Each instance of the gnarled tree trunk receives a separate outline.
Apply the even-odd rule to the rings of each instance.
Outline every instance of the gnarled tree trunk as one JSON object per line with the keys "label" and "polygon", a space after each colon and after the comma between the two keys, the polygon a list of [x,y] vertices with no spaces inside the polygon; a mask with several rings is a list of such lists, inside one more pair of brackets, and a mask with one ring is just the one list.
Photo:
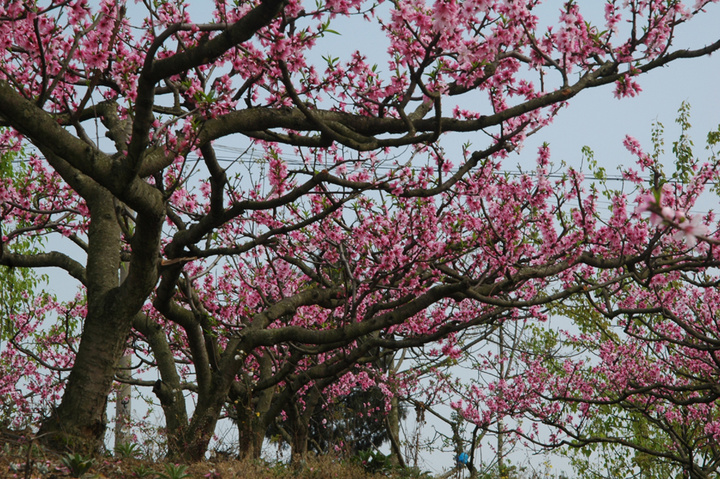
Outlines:
{"label": "gnarled tree trunk", "polygon": [[117,308],[114,300],[118,289],[118,271],[120,263],[121,231],[117,221],[111,194],[100,187],[94,187],[95,193],[87,198],[91,219],[88,236],[87,283],[87,312],[75,361],[60,405],[42,426],[40,432],[51,445],[84,451],[97,450],[103,441],[106,426],[105,421],[106,405],[118,362],[122,356],[131,325],[131,317],[124,308]]}
{"label": "gnarled tree trunk", "polygon": [[90,210],[86,271],[87,311],[75,361],[60,405],[42,425],[39,432],[45,442],[54,447],[69,448],[74,451],[97,451],[102,447],[106,426],[106,406],[118,365],[124,353],[132,322],[151,292],[157,280],[157,253],[162,225],[162,203],[150,198],[151,206],[142,214],[138,214],[136,227],[131,242],[132,251],[127,278],[118,287],[118,274],[121,257],[122,230],[118,222],[116,211],[117,201],[109,191],[93,182],[88,181],[80,188]]}

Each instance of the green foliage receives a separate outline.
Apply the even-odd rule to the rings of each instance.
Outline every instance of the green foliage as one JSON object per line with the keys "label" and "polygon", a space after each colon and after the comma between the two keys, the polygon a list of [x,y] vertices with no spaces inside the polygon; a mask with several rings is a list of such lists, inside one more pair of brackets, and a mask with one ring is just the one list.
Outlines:
{"label": "green foliage", "polygon": [[[578,450],[570,450],[566,451],[574,471],[574,477],[581,479],[619,478],[631,477],[638,479],[661,479],[675,477],[680,473],[680,468],[666,460],[657,456],[635,451],[615,444],[599,444],[592,448],[583,448],[579,450],[587,452],[578,455]],[[624,471],[620,475],[619,471]]]}
{"label": "green foliage", "polygon": [[[385,401],[385,395],[379,388],[374,387],[366,390],[359,388],[340,398],[333,401],[332,407],[327,407],[323,402],[318,402],[314,406],[307,425],[309,437],[308,445],[310,450],[318,454],[325,454],[333,450],[334,446],[340,443],[344,444],[343,449],[349,456],[355,455],[360,451],[378,448],[389,439],[383,415],[367,415],[362,413],[369,407],[374,408],[384,407]],[[289,420],[281,424],[270,424],[265,436],[282,446],[286,447],[290,444],[283,443],[283,430],[292,436],[296,426],[294,420],[298,418],[299,411],[288,410]],[[407,415],[405,409],[400,407],[398,411],[401,420]]]}
{"label": "green foliage", "polygon": [[690,105],[684,101],[678,111],[678,116],[675,121],[681,128],[681,133],[679,137],[673,144],[672,151],[675,157],[675,162],[676,170],[672,176],[674,180],[678,180],[684,183],[688,182],[694,172],[693,169],[694,159],[692,147],[693,143],[689,136],[689,132],[691,125],[689,121],[690,113]]}
{"label": "green foliage", "polygon": [[651,128],[651,139],[653,147],[653,152],[651,156],[655,161],[658,165],[662,156],[665,152],[664,147],[664,125],[659,121],[655,121]]}
{"label": "green foliage", "polygon": [[133,467],[132,470],[134,476],[140,478],[150,477],[155,475],[155,471],[148,466],[144,464],[140,464],[140,465]]}
{"label": "green foliage", "polygon": [[720,141],[720,124],[717,129],[709,132],[707,135],[707,141],[706,139],[707,144],[706,149],[712,151],[714,157],[714,148]]}
{"label": "green foliage", "polygon": [[407,479],[433,479],[433,474],[429,471],[423,471],[417,467],[407,467],[405,468],[396,468],[395,472],[392,477],[396,478]]}
{"label": "green foliage", "polygon": [[[13,333],[13,323],[12,318],[20,311],[32,310],[31,301],[28,292],[36,290],[43,283],[47,281],[47,277],[27,268],[11,268],[4,266],[0,266],[0,318],[0,340],[7,340]],[[21,185],[27,181],[28,169],[24,161],[26,157],[24,152],[7,151],[0,154],[0,183],[6,179],[12,180],[12,184]],[[38,247],[42,245],[42,238],[35,237],[31,239],[17,240],[3,245],[8,251],[19,254],[29,254],[37,251]],[[13,228],[25,225],[17,225],[0,222],[0,236],[4,236],[10,232],[9,228]]]}
{"label": "green foliage", "polygon": [[[23,316],[28,322],[36,320],[34,312],[38,307],[37,299],[50,297],[46,294],[41,292],[43,284],[47,283],[47,276],[37,273],[34,269],[0,266],[0,342],[14,340],[19,331],[18,318]],[[20,186],[28,182],[28,168],[25,163],[25,154],[22,150],[18,152],[6,151],[0,154],[0,188],[5,188],[5,180]],[[12,237],[1,246],[7,252],[17,254],[29,254],[36,253],[43,244],[42,237],[33,237],[18,239]],[[0,396],[0,425],[10,422],[13,417],[17,417],[18,407],[14,401],[9,401],[6,397]],[[15,229],[26,226],[15,222],[0,221],[0,237],[10,236]],[[0,358],[0,369],[8,367],[9,363]]]}
{"label": "green foliage", "polygon": [[[698,165],[698,161],[695,156],[693,148],[694,144],[690,134],[691,127],[690,118],[691,107],[687,102],[683,102],[678,110],[678,115],[675,121],[680,127],[680,133],[672,145],[673,160],[669,163],[665,158],[665,128],[662,122],[656,121],[652,124],[651,131],[652,152],[649,156],[652,160],[651,170],[654,176],[652,180],[655,193],[659,201],[660,189],[665,183],[671,182],[686,183],[695,175]],[[592,187],[595,188],[597,184],[604,189],[603,193],[606,198],[610,199],[619,192],[608,187],[608,178],[606,169],[598,164],[593,151],[589,146],[584,146],[581,151],[583,165],[587,164],[589,170],[597,181]],[[707,149],[712,152],[712,158],[716,157],[713,147],[720,142],[720,126],[717,131],[709,132],[707,138]],[[673,167],[669,177],[664,170],[664,165],[669,165]]]}
{"label": "green foliage", "polygon": [[125,459],[137,458],[140,454],[140,451],[138,445],[134,443],[122,443],[115,446],[114,450],[115,456]]}
{"label": "green foliage", "polygon": [[361,466],[368,474],[379,474],[387,477],[413,479],[430,479],[434,476],[428,471],[423,471],[416,467],[401,467],[394,461],[391,454],[384,454],[379,451],[371,449],[367,449],[358,452],[352,459],[352,462]]}
{"label": "green foliage", "polygon": [[[662,452],[673,448],[673,444],[664,430],[654,427],[650,411],[640,411],[623,401],[612,404],[594,405],[594,414],[584,419],[582,433],[583,438],[600,438],[607,441],[584,443],[580,437],[575,447],[563,450],[562,454],[568,457],[574,470],[574,477],[581,479],[632,477],[640,479],[650,479],[670,477],[679,470],[678,466],[671,463],[654,454],[642,453],[638,450]],[[555,375],[564,375],[563,362],[565,357],[588,354],[595,350],[599,342],[610,341],[619,342],[623,339],[611,320],[600,314],[590,305],[589,299],[579,298],[554,305],[549,309],[553,316],[569,318],[578,329],[590,337],[597,337],[592,333],[600,333],[600,339],[563,344],[562,338],[555,332],[547,332],[551,339],[537,340],[529,345],[550,343],[558,348],[555,353],[547,356],[544,366]],[[573,370],[571,374],[578,376],[587,376],[587,380],[604,381],[609,379],[600,377],[589,363],[587,367]],[[637,450],[614,442],[614,438],[621,438],[628,444],[633,444]],[[577,403],[566,404],[567,411],[578,412]],[[615,471],[626,471],[619,477]]]}
{"label": "green foliage", "polygon": [[165,479],[182,479],[186,478],[191,477],[187,472],[188,467],[184,465],[172,464],[165,464],[165,473],[159,474],[159,477]]}
{"label": "green foliage", "polygon": [[81,455],[76,453],[77,454],[69,454],[62,458],[62,462],[68,469],[72,477],[80,477],[92,467],[94,460],[91,458],[86,458]]}
{"label": "green foliage", "polygon": [[393,464],[391,455],[386,455],[378,451],[369,449],[358,452],[354,458],[366,471],[376,473],[381,472],[385,473],[393,469]]}
{"label": "green foliage", "polygon": [[562,472],[554,470],[550,461],[546,460],[541,464],[533,466],[526,463],[504,463],[498,466],[497,461],[490,465],[479,465],[476,477],[479,479],[567,479],[567,476]]}
{"label": "green foliage", "polygon": [[[669,163],[663,160],[665,141],[665,133],[663,124],[657,120],[652,126],[651,135],[653,150],[651,157],[653,160],[654,186],[658,195],[657,189],[669,181],[683,183],[689,182],[696,172],[699,162],[695,156],[693,148],[694,144],[690,136],[691,125],[690,120],[691,107],[687,102],[683,102],[678,110],[678,115],[675,121],[680,127],[680,133],[676,140],[672,142],[672,149],[673,159]],[[720,126],[717,131],[710,132],[707,136],[707,144],[706,148],[712,152],[711,159],[715,157],[713,148],[720,140]],[[669,178],[663,170],[663,163],[673,165],[673,170]]]}
{"label": "green foliage", "polygon": [[37,275],[34,271],[24,268],[11,268],[4,266],[0,266],[0,284],[2,284],[2,288],[0,288],[0,340],[7,340],[13,335],[14,329],[14,323],[13,319],[19,312],[24,311],[32,310],[31,297],[28,292],[35,290],[44,281],[44,277]]}

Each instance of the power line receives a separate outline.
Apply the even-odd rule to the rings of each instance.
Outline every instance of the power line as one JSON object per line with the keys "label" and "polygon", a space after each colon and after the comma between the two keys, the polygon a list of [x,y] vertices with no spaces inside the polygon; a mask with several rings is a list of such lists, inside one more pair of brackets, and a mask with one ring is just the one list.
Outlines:
{"label": "power line", "polygon": [[[256,152],[253,146],[245,148],[217,144],[212,146],[217,150],[223,150],[229,153],[234,152],[238,156],[216,155],[217,161],[221,163],[237,163],[250,166],[257,165],[265,166],[267,162],[264,152]],[[277,156],[289,166],[306,167],[313,163],[304,159],[301,155],[288,153],[284,153]],[[601,179],[589,176],[583,171],[577,171],[585,176],[585,180],[592,183],[601,181],[606,182],[619,182],[624,183],[630,181],[622,175],[606,175]],[[538,174],[532,170],[527,172],[507,170],[498,170],[499,174],[515,177],[526,176],[534,177]],[[381,165],[373,166],[374,171],[389,171],[406,166],[420,168],[421,165]],[[551,179],[559,179],[568,178],[566,173],[549,173],[542,176]],[[670,179],[665,182],[672,184],[686,185],[691,182],[675,179]],[[28,160],[22,159],[11,160],[11,164],[23,164]],[[196,162],[200,159],[197,155],[191,154],[187,158]],[[359,158],[346,160],[347,163],[360,162],[366,161]],[[704,184],[711,186],[718,186],[720,182],[710,181]],[[639,177],[643,181],[648,183],[653,179],[650,177]],[[40,154],[33,146],[28,149]],[[453,168],[450,172],[457,172],[459,168]],[[325,165],[329,163],[321,163]]]}

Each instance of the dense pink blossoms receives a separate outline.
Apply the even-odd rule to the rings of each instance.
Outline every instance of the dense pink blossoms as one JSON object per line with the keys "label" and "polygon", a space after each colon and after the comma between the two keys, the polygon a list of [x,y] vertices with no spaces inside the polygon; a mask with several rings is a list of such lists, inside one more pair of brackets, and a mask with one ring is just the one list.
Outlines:
{"label": "dense pink blossoms", "polygon": [[[640,95],[642,74],[678,59],[712,53],[720,43],[696,50],[674,50],[673,32],[712,2],[610,1],[596,20],[577,1],[549,7],[538,0],[415,0],[373,3],[359,0],[206,2],[199,7],[183,1],[126,2],[74,0],[42,2],[6,1],[0,9],[0,149],[29,153],[21,176],[2,168],[0,264],[15,267],[58,267],[77,282],[81,294],[68,305],[48,299],[15,313],[0,365],[21,388],[0,382],[0,397],[37,416],[50,409],[52,421],[102,436],[105,401],[116,377],[113,366],[124,352],[132,355],[137,387],[166,412],[169,454],[193,461],[203,457],[220,416],[229,415],[237,422],[242,451],[258,456],[269,424],[279,423],[294,433],[292,447],[303,452],[303,420],[321,406],[358,391],[379,390],[385,403],[367,406],[363,414],[385,413],[399,397],[414,401],[426,376],[433,380],[424,397],[429,406],[446,398],[464,419],[484,428],[504,415],[554,423],[559,441],[600,403],[633,389],[682,390],[694,381],[648,367],[654,359],[677,365],[703,379],[713,376],[713,354],[684,337],[714,337],[714,316],[697,298],[716,301],[705,285],[718,263],[716,218],[689,213],[707,184],[717,180],[717,164],[680,160],[684,182],[660,184],[659,165],[629,136],[625,143],[640,168],[623,172],[633,189],[607,193],[609,212],[584,172],[569,167],[557,178],[547,144],[516,174],[505,174],[507,158],[584,89],[614,85],[616,98]],[[595,340],[596,363],[568,360],[551,369],[548,356],[522,355],[523,375],[499,377],[485,386],[457,384],[443,368],[468,362],[472,371],[520,368],[503,354],[468,354],[467,344],[482,344],[504,325],[544,324],[564,303],[581,303],[599,317],[621,318],[628,344],[588,331],[562,339],[574,345]],[[336,39],[357,30],[382,37],[381,50],[359,44],[344,52]],[[708,418],[707,437],[718,435],[713,407],[697,405],[692,414]],[[403,374],[400,358],[408,356],[418,367]],[[636,325],[636,309],[659,318]],[[576,399],[587,403],[569,415],[565,403]],[[677,410],[670,400],[661,413],[675,420]],[[462,150],[452,133],[469,135]],[[188,410],[183,394],[193,394],[195,409]],[[43,330],[38,322],[55,318],[54,328]],[[532,428],[518,435],[537,442]],[[98,387],[85,394],[87,377]],[[644,179],[647,172],[657,173],[651,185]],[[697,316],[701,327],[682,321]]]}

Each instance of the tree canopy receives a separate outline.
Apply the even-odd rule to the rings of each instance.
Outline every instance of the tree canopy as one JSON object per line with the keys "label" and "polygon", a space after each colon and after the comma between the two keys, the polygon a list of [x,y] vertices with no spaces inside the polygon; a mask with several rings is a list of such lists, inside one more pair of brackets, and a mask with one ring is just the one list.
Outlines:
{"label": "tree canopy", "polygon": [[[720,42],[683,49],[673,47],[674,32],[713,1],[605,1],[604,18],[590,21],[576,1],[548,14],[539,1],[331,1],[310,3],[297,0],[215,1],[202,13],[182,1],[53,1],[9,1],[0,6],[0,144],[5,152],[28,150],[22,175],[3,175],[0,265],[16,268],[60,268],[79,285],[80,295],[70,304],[47,302],[42,317],[55,319],[53,358],[41,362],[61,379],[48,387],[63,400],[50,399],[40,430],[47,443],[97,447],[104,435],[107,396],[118,379],[156,396],[165,413],[169,456],[191,460],[203,458],[219,418],[229,414],[237,422],[242,454],[258,456],[269,425],[287,421],[294,453],[307,451],[310,415],[360,391],[381,391],[386,401],[372,404],[366,415],[391,410],[393,398],[412,392],[419,375],[461,358],[466,344],[484,342],[508,321],[544,321],[553,305],[576,300],[603,317],[647,321],[634,335],[656,334],[654,318],[665,318],[683,330],[684,311],[675,311],[675,295],[716,284],[709,276],[718,263],[716,219],[689,212],[707,184],[717,180],[716,162],[698,163],[678,149],[679,181],[672,182],[631,137],[625,143],[639,161],[623,173],[633,190],[609,192],[610,215],[599,208],[599,191],[585,183],[583,172],[570,168],[556,176],[546,144],[520,175],[502,173],[502,162],[584,90],[606,86],[620,99],[639,93],[642,75],[680,60],[707,55],[720,48]],[[504,393],[502,401],[518,401],[514,409],[537,413],[540,400],[571,399],[587,387],[574,375],[545,378],[541,368]],[[332,29],[339,22],[385,38],[387,51],[318,52],[315,45],[348,32]],[[6,345],[8,355],[28,364],[43,358],[27,354],[21,333]],[[116,365],[127,350],[133,354],[132,367],[160,379],[121,374]],[[450,133],[468,134],[468,145],[451,150],[443,140]],[[422,361],[415,374],[398,374],[402,357]],[[487,412],[458,406],[465,418],[481,425]],[[221,152],[230,140],[248,149],[229,159]],[[22,314],[12,311],[9,321],[19,328]],[[24,248],[27,241],[40,238],[39,250]],[[184,395],[193,395],[195,408],[189,409]]]}

